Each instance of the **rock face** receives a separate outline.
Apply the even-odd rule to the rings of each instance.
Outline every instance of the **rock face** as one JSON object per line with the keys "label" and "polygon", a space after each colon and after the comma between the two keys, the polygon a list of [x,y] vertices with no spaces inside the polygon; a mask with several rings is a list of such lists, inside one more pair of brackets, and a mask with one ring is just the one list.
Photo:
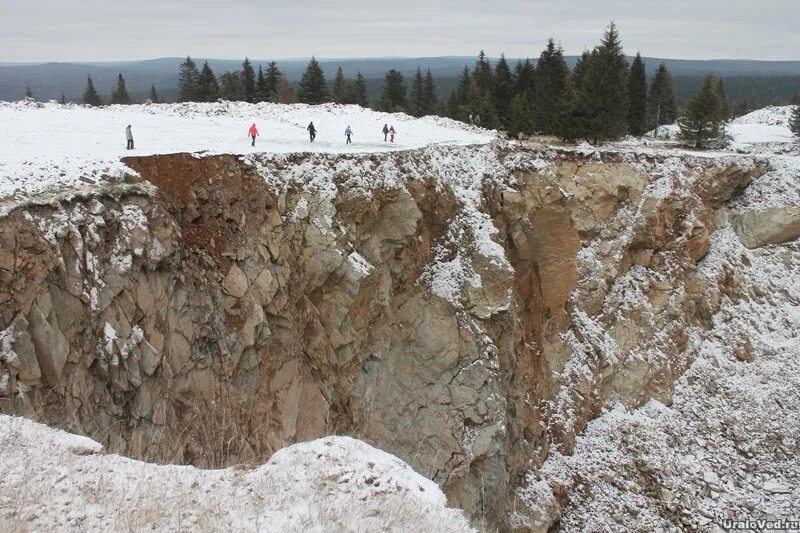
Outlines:
{"label": "rock face", "polygon": [[[0,404],[4,413],[21,413],[92,437],[112,450],[138,458],[211,467],[261,462],[286,445],[331,434],[350,434],[398,456],[443,487],[451,505],[462,506],[472,518],[506,528],[515,485],[554,448],[568,452],[588,421],[610,402],[638,405],[653,397],[668,404],[674,382],[695,356],[692,332],[706,328],[725,283],[711,283],[694,267],[707,251],[717,208],[762,170],[746,158],[718,161],[545,151],[490,146],[430,149],[377,156],[197,157],[182,155],[130,158],[125,162],[157,187],[157,193],[77,199],[59,205],[19,208],[0,221]],[[516,508],[516,527],[545,529],[557,519],[555,503],[546,517]]]}

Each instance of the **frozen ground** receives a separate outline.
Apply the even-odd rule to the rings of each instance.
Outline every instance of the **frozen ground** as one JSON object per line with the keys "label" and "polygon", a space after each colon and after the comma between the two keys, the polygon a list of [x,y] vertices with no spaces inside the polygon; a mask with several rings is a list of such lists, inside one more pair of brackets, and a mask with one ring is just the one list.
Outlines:
{"label": "frozen ground", "polygon": [[256,469],[199,470],[188,466],[160,466],[102,453],[102,446],[92,440],[47,427],[26,419],[0,415],[0,531],[243,531],[310,532],[413,531],[472,532],[461,511],[447,508],[445,497],[435,483],[419,475],[398,458],[349,437],[329,437],[285,448],[275,453],[268,463]]}
{"label": "frozen ground", "polygon": [[[97,181],[105,176],[117,177],[129,170],[119,160],[125,156],[183,152],[249,154],[263,152],[279,153],[314,152],[339,153],[382,152],[424,147],[431,144],[448,145],[484,144],[495,138],[493,134],[452,120],[431,116],[418,119],[404,114],[386,114],[354,106],[330,104],[317,106],[262,103],[255,105],[237,102],[112,106],[98,108],[50,103],[22,102],[0,102],[0,199],[11,196],[21,199],[45,190],[82,186],[81,178]],[[383,124],[394,126],[397,132],[395,143],[383,142]],[[125,126],[132,125],[136,150],[126,151]],[[255,122],[260,132],[255,148],[250,146],[248,129]],[[318,132],[316,141],[311,145],[305,128],[313,120]],[[346,145],[344,132],[348,124],[354,132],[352,145]]]}

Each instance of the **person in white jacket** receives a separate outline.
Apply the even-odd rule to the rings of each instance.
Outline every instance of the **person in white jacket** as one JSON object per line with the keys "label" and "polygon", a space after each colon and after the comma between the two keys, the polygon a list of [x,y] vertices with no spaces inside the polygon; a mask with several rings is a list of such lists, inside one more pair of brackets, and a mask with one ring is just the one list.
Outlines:
{"label": "person in white jacket", "polygon": [[134,142],[131,125],[127,125],[125,132],[127,143],[127,150],[131,150],[134,149]]}
{"label": "person in white jacket", "polygon": [[351,137],[353,133],[351,127],[348,125],[345,131],[346,140],[346,144],[351,144]]}

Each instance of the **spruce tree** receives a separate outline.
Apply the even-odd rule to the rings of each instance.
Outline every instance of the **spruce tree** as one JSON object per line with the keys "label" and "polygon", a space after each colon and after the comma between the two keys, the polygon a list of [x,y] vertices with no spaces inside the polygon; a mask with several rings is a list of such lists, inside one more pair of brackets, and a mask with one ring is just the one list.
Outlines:
{"label": "spruce tree", "polygon": [[722,120],[727,121],[730,117],[730,109],[727,96],[725,85],[723,79],[719,77],[715,88],[716,92],[720,99],[721,103],[721,107],[720,111]]}
{"label": "spruce tree", "polygon": [[800,142],[800,103],[795,106],[789,124],[791,132],[795,135],[797,141]]}
{"label": "spruce tree", "polygon": [[628,100],[628,67],[616,27],[613,21],[606,31],[600,45],[594,49],[582,66],[580,83],[576,88],[576,110],[585,118],[586,138],[595,144],[601,142],[620,138],[627,132]]}
{"label": "spruce tree", "polygon": [[529,100],[524,92],[515,95],[512,100],[509,109],[508,136],[511,138],[519,138],[519,134],[526,133],[530,130],[531,115],[530,115]]}
{"label": "spruce tree", "polygon": [[336,103],[345,103],[348,95],[347,87],[347,83],[344,77],[342,66],[339,66],[336,73],[332,89],[333,97],[333,101]]}
{"label": "spruce tree", "polygon": [[533,117],[536,130],[545,133],[553,133],[553,121],[557,105],[564,87],[564,78],[569,71],[563,56],[563,51],[560,46],[556,46],[554,41],[551,37],[548,41],[547,47],[541,53],[537,66],[535,80],[536,88],[534,96],[534,110]]}
{"label": "spruce tree", "polygon": [[503,53],[495,66],[494,77],[494,93],[493,93],[496,112],[500,127],[508,127],[509,119],[509,110],[513,93],[513,83],[510,69]]}
{"label": "spruce tree", "polygon": [[414,77],[412,81],[410,98],[408,104],[408,113],[416,117],[423,116],[425,107],[423,90],[424,80],[420,67],[418,66]]}
{"label": "spruce tree", "polygon": [[255,102],[256,94],[256,79],[255,72],[249,59],[247,56],[242,65],[241,77],[243,92],[243,97],[245,101],[251,103]]}
{"label": "spruce tree", "polygon": [[535,87],[535,69],[530,60],[526,58],[525,62],[519,61],[515,67],[514,82],[514,90],[515,94],[525,94],[528,99],[533,98]]}
{"label": "spruce tree", "polygon": [[[577,107],[575,89],[577,83],[573,83],[575,76],[566,75],[565,79],[564,88],[557,104],[553,128],[556,135],[564,141],[574,141],[580,138],[586,137],[587,131],[585,117],[582,116]],[[584,54],[579,61],[576,71],[581,75],[583,67],[588,60],[589,56],[588,52],[584,52]]]}
{"label": "spruce tree", "polygon": [[430,70],[428,68],[423,82],[422,95],[423,106],[421,112],[422,116],[436,114],[439,108],[439,104],[434,79]]}
{"label": "spruce tree", "polygon": [[629,105],[627,120],[629,132],[635,136],[641,136],[646,132],[647,126],[647,84],[645,66],[640,54],[637,53],[631,66],[628,81]]}
{"label": "spruce tree", "polygon": [[98,106],[102,105],[102,101],[99,95],[94,86],[91,76],[88,76],[87,86],[84,93],[83,98],[84,104],[91,106]]}
{"label": "spruce tree", "polygon": [[149,98],[152,103],[157,104],[161,103],[161,101],[154,85],[155,84],[151,85],[150,94]]}
{"label": "spruce tree", "polygon": [[677,118],[677,106],[672,78],[665,64],[661,62],[652,80],[648,97],[648,128],[652,129],[662,125],[674,123]]}
{"label": "spruce tree", "polygon": [[705,77],[701,90],[687,102],[685,114],[678,120],[680,131],[680,139],[691,146],[698,148],[705,148],[716,145],[721,141],[722,135],[721,131],[722,119],[721,111],[722,107],[722,102],[717,92],[713,75]]}
{"label": "spruce tree", "polygon": [[265,76],[266,80],[266,85],[268,92],[268,100],[277,101],[275,100],[278,90],[279,83],[283,75],[278,67],[276,62],[274,61],[269,63]]}
{"label": "spruce tree", "polygon": [[468,105],[469,92],[471,84],[471,74],[469,68],[465,66],[456,88],[450,96],[447,103],[448,113],[451,118],[467,123],[469,114]]}
{"label": "spruce tree", "polygon": [[220,97],[220,89],[218,81],[207,61],[205,61],[203,67],[199,75],[197,85],[196,100],[202,102],[214,102]]}
{"label": "spruce tree", "polygon": [[198,86],[199,72],[195,63],[188,55],[180,67],[178,86],[178,102],[187,102],[196,101]]}
{"label": "spruce tree", "polygon": [[381,100],[381,109],[388,112],[395,112],[404,110],[406,107],[406,88],[404,82],[404,78],[401,72],[392,68],[387,73],[385,77],[383,94]]}
{"label": "spruce tree", "polygon": [[297,95],[301,103],[314,104],[319,104],[329,101],[329,95],[324,72],[315,57],[312,57],[300,81]]}
{"label": "spruce tree", "polygon": [[112,90],[111,95],[111,104],[129,105],[133,102],[127,91],[126,84],[124,79],[121,73],[119,73],[116,87]]}
{"label": "spruce tree", "polygon": [[68,102],[67,101],[64,93],[62,92],[61,96],[59,100],[59,104],[64,105]]}
{"label": "spruce tree", "polygon": [[227,71],[219,77],[220,93],[220,97],[225,100],[232,101],[241,101],[244,97],[244,90],[242,82],[242,77],[240,71],[231,72]]}
{"label": "spruce tree", "polygon": [[262,102],[269,101],[271,94],[270,88],[269,87],[261,65],[259,66],[256,84],[256,102]]}
{"label": "spruce tree", "polygon": [[348,86],[348,102],[354,104],[364,107],[368,106],[365,80],[360,71],[357,73],[355,81]]}
{"label": "spruce tree", "polygon": [[29,85],[27,85],[24,93],[25,98],[29,98],[32,99],[34,98],[33,95],[32,91]]}
{"label": "spruce tree", "polygon": [[489,61],[483,50],[481,50],[475,65],[472,77],[472,81],[468,95],[468,104],[471,113],[479,117],[480,125],[488,128],[492,128],[496,126],[496,117],[494,97],[494,74]]}

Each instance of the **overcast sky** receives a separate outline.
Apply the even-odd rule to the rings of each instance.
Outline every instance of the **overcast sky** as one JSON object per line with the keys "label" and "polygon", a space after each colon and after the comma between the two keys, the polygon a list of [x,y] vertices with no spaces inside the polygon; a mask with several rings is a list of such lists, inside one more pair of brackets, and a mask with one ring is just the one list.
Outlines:
{"label": "overcast sky", "polygon": [[423,0],[142,0],[92,2],[81,0],[0,0],[0,61],[49,61],[124,60],[188,55],[203,57],[239,59],[246,55],[261,59],[316,56],[329,58],[391,56],[473,55],[482,48],[490,55],[537,56],[547,38],[554,36],[571,56],[595,45],[610,20],[618,22],[626,52],[655,57],[701,59],[734,58],[800,60],[800,41],[798,0],[557,0],[542,1],[478,0],[447,1]]}

